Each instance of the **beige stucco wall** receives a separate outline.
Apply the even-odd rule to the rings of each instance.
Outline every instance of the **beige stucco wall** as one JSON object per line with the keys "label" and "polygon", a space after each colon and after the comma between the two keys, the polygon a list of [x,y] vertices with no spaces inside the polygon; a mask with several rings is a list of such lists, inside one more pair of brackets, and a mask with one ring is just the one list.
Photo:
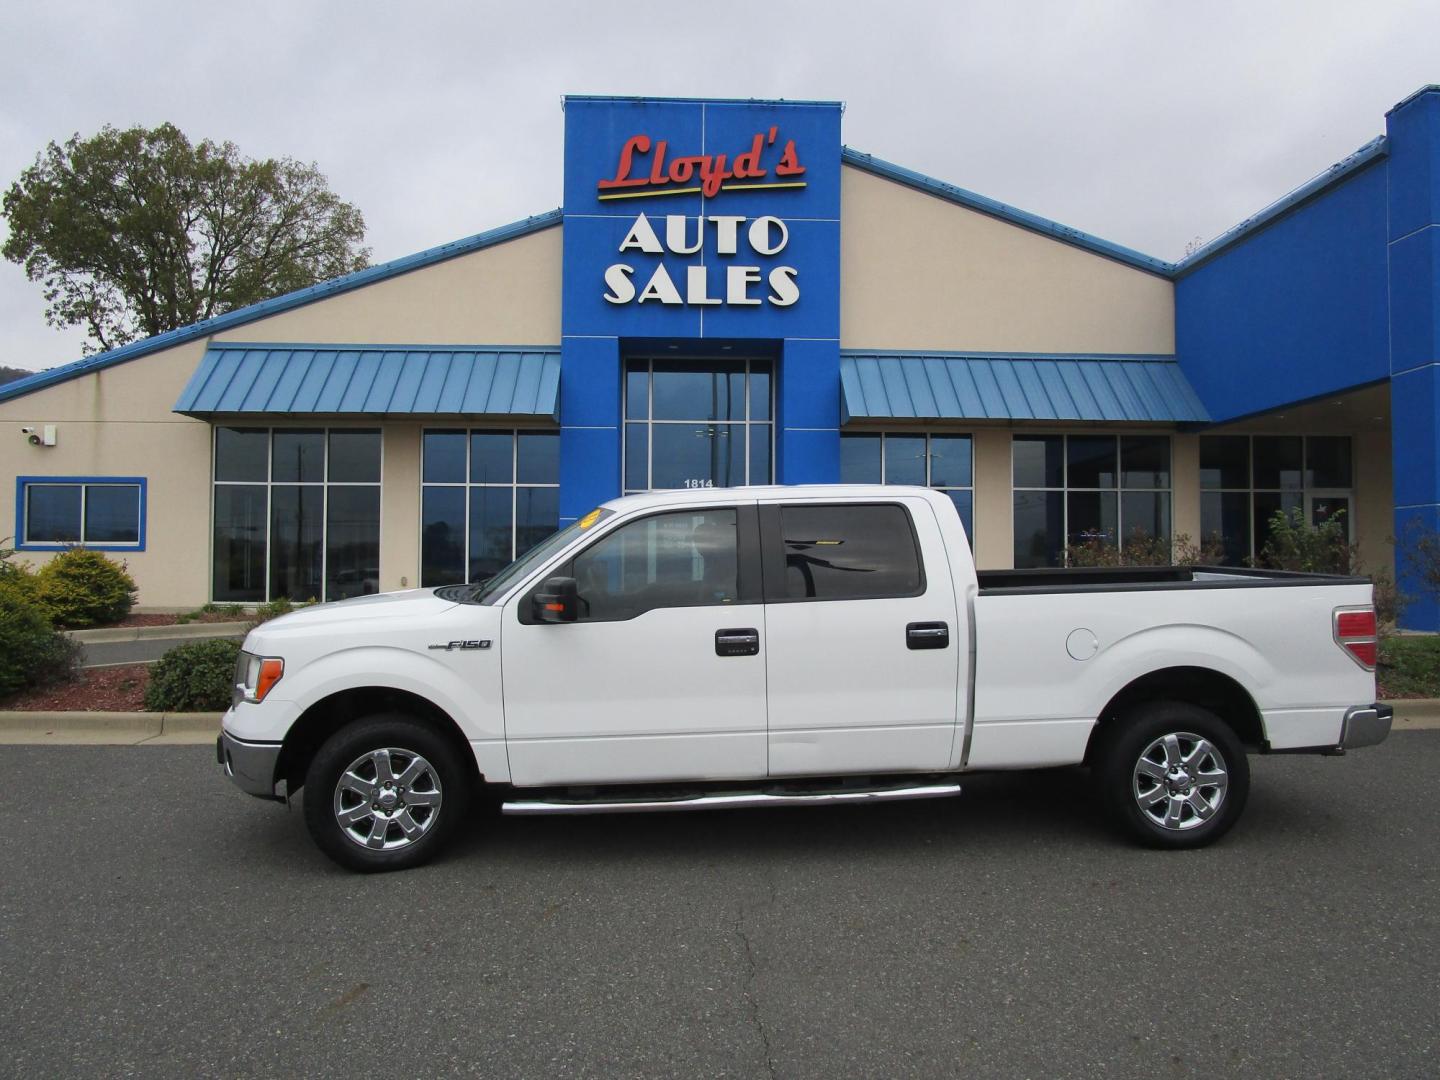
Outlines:
{"label": "beige stucco wall", "polygon": [[562,228],[556,226],[219,333],[215,340],[286,342],[523,345],[558,345],[561,337],[560,325]]}
{"label": "beige stucco wall", "polygon": [[1171,468],[1172,498],[1171,502],[1172,536],[1186,535],[1196,546],[1202,543],[1199,474],[1199,436],[1191,434],[1174,434],[1172,438]]}
{"label": "beige stucco wall", "polygon": [[[16,534],[13,493],[18,475],[79,476],[142,476],[147,478],[147,545],[145,551],[110,553],[126,562],[138,585],[141,604],[153,606],[193,606],[208,598],[209,529],[210,425],[169,411],[204,352],[204,342],[194,342],[74,379],[0,404],[0,538]],[[33,447],[20,435],[20,427],[56,424],[57,446]],[[37,565],[52,557],[46,552],[24,552],[18,557]]]}
{"label": "beige stucco wall", "polygon": [[972,541],[977,567],[981,569],[1007,569],[1014,566],[1011,430],[981,429],[972,434],[974,498],[973,520],[976,534]]}
{"label": "beige stucco wall", "polygon": [[1131,353],[1168,354],[1174,352],[1174,292],[1168,280],[849,166],[842,168],[841,293],[841,343],[846,348],[989,350],[999,352]]}
{"label": "beige stucco wall", "polygon": [[1353,437],[1355,476],[1355,537],[1366,572],[1374,573],[1382,570],[1394,579],[1395,549],[1390,540],[1394,533],[1394,517],[1391,436],[1388,430],[1358,432]]}

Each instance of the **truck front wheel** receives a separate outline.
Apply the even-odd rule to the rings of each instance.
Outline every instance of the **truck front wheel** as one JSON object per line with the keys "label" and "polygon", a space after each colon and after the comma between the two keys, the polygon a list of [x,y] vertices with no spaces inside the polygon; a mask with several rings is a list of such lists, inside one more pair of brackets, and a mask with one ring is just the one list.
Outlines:
{"label": "truck front wheel", "polygon": [[1240,817],[1249,793],[1249,769],[1244,748],[1232,729],[1218,716],[1202,708],[1178,702],[1154,702],[1139,707],[1101,734],[1102,741],[1094,764],[1101,797],[1114,822],[1145,844],[1162,848],[1196,848],[1219,839]]}
{"label": "truck front wheel", "polygon": [[453,748],[435,731],[411,718],[392,714],[367,717],[343,727],[323,743],[307,770],[304,791],[304,816],[313,840],[325,854],[343,867],[363,872],[399,870],[420,865],[436,855],[464,819],[470,793],[470,777]]}

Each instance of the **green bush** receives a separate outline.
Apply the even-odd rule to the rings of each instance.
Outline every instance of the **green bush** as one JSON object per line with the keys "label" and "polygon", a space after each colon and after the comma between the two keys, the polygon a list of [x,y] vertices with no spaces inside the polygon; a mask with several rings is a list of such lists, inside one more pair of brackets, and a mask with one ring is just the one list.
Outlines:
{"label": "green bush", "polygon": [[240,646],[238,642],[219,639],[212,639],[185,643],[169,650],[150,668],[150,677],[145,696],[145,708],[152,711],[218,711],[228,708],[234,683],[235,668]]}
{"label": "green bush", "polygon": [[101,553],[82,548],[70,548],[43,565],[35,576],[35,601],[57,627],[79,628],[116,623],[128,615],[135,601],[136,587],[124,564],[115,562]]}
{"label": "green bush", "polygon": [[265,604],[259,605],[253,614],[250,624],[252,628],[272,619],[291,613],[302,608],[316,603],[315,599],[297,604],[288,597],[282,596]]}
{"label": "green bush", "polygon": [[79,656],[79,647],[54,629],[42,611],[11,592],[0,589],[0,698],[30,687],[46,685],[73,677]]}
{"label": "green bush", "polygon": [[1219,537],[1213,534],[1197,547],[1185,533],[1176,534],[1173,538],[1152,536],[1142,528],[1135,528],[1126,540],[1123,549],[1102,539],[1092,539],[1081,544],[1068,546],[1066,550],[1066,564],[1071,567],[1177,566],[1218,565],[1224,562],[1224,549]]}
{"label": "green bush", "polygon": [[1278,570],[1333,574],[1351,574],[1359,560],[1357,548],[1349,542],[1344,511],[1338,511],[1316,525],[1309,523],[1300,507],[1287,510],[1277,510],[1268,521],[1270,535],[1261,553],[1259,562],[1262,567]]}
{"label": "green bush", "polygon": [[8,595],[24,602],[33,604],[35,599],[36,575],[28,564],[13,561],[16,549],[0,546],[0,594]]}

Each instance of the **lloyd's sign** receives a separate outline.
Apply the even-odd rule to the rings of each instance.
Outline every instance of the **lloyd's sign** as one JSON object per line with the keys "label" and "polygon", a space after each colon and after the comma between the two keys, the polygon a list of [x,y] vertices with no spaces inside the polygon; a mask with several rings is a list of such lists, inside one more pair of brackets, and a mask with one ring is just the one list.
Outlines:
{"label": "lloyd's sign", "polygon": [[[791,233],[784,219],[771,213],[752,217],[732,214],[669,214],[653,217],[643,210],[633,219],[617,249],[617,259],[603,269],[604,300],[611,305],[730,306],[792,306],[800,299],[799,269],[783,261]],[[637,133],[623,142],[613,174],[597,182],[597,201],[608,202],[700,194],[707,201],[735,191],[801,191],[807,186],[795,139],[781,139],[778,124],[754,134],[744,148],[734,153],[670,154],[669,141]],[[646,271],[624,258],[630,253],[660,256],[662,261]],[[685,258],[683,264],[667,259],[670,255]]]}
{"label": "lloyd's sign", "polygon": [[566,98],[562,314],[562,335],[569,341],[616,339],[833,339],[839,329],[840,103],[595,97]]}

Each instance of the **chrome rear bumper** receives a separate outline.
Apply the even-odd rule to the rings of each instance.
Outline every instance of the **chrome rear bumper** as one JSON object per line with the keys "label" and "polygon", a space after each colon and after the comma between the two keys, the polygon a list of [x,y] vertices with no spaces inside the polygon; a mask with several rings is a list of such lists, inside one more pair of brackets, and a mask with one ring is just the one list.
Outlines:
{"label": "chrome rear bumper", "polygon": [[1393,708],[1387,704],[1377,703],[1366,706],[1356,706],[1347,710],[1342,723],[1340,748],[1347,750],[1375,745],[1384,741],[1390,732],[1393,719]]}

